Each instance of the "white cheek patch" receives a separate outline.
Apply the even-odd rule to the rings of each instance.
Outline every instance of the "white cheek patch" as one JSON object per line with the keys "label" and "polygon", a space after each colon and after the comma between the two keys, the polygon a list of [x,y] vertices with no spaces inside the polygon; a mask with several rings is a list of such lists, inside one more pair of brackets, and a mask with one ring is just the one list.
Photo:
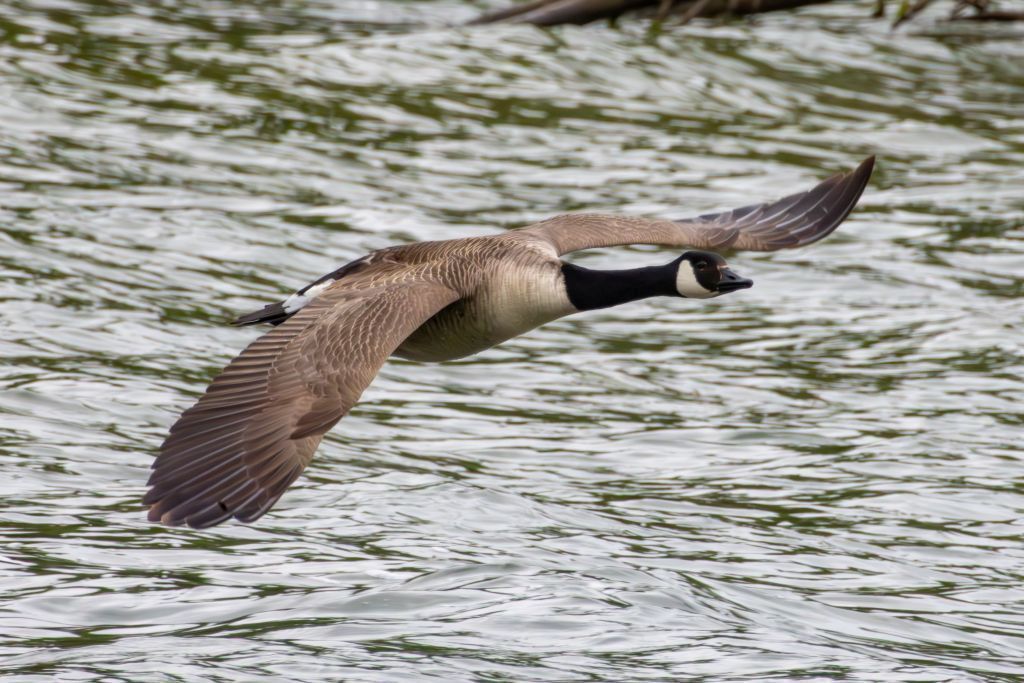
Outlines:
{"label": "white cheek patch", "polygon": [[331,279],[310,287],[300,293],[296,293],[289,296],[283,303],[283,310],[289,315],[293,314],[305,306],[336,281]]}
{"label": "white cheek patch", "polygon": [[689,298],[710,298],[715,296],[719,293],[705,288],[699,283],[693,270],[687,261],[683,260],[680,264],[677,270],[676,279],[676,290],[683,296]]}

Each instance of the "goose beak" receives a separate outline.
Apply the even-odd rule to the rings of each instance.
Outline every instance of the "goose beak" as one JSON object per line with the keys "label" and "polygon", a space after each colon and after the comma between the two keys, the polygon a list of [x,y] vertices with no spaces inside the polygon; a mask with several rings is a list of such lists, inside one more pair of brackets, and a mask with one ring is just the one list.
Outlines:
{"label": "goose beak", "polygon": [[721,277],[717,287],[718,293],[727,293],[752,287],[753,281],[739,276],[726,266],[720,270]]}

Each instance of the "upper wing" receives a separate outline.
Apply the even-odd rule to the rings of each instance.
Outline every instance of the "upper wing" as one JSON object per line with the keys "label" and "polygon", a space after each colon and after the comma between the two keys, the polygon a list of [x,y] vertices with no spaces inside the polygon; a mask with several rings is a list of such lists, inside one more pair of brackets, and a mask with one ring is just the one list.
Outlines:
{"label": "upper wing", "polygon": [[788,196],[774,202],[749,206],[725,212],[676,221],[600,214],[570,214],[556,217],[511,233],[530,237],[548,243],[560,255],[581,249],[638,244],[650,244],[680,247],[766,251],[803,246],[827,236],[846,218],[855,206],[871,175],[874,156],[868,158],[853,171],[833,176],[808,191]]}
{"label": "upper wing", "polygon": [[226,367],[195,405],[185,411],[170,431],[155,462],[144,503],[150,505],[149,519],[171,525],[187,524],[195,529],[214,525],[232,517],[248,523],[266,513],[309,462],[323,434],[351,409],[389,355],[422,323],[460,296],[453,290],[436,282],[413,278],[359,288],[336,285],[285,322],[255,341]]}

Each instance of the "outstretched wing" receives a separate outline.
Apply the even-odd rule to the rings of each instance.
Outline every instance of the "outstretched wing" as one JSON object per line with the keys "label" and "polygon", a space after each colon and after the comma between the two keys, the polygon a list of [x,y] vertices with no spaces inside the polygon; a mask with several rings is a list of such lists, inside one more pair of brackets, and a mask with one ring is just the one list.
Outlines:
{"label": "outstretched wing", "polygon": [[510,233],[546,242],[560,255],[583,249],[640,244],[725,250],[771,251],[802,246],[819,240],[831,233],[852,212],[870,177],[874,162],[874,156],[868,158],[853,171],[833,176],[808,191],[788,196],[774,202],[748,206],[730,211],[676,221],[600,214],[570,214],[556,217]]}
{"label": "outstretched wing", "polygon": [[210,527],[231,517],[250,523],[267,512],[307,465],[323,435],[350,410],[388,357],[417,327],[460,295],[440,283],[410,277],[402,281],[355,288],[336,284],[288,320],[252,343],[216,378],[196,404],[183,413],[171,430],[155,462],[144,503],[150,505],[149,519],[171,525],[186,524],[195,528]]}

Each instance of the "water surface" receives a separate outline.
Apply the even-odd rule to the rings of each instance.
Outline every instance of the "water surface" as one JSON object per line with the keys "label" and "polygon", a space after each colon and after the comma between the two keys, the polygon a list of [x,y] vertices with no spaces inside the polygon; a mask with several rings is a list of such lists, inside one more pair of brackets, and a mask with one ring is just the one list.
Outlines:
{"label": "water surface", "polygon": [[[1015,681],[1024,676],[1024,496],[1020,445],[1024,394],[1024,41],[1013,27],[947,27],[926,19],[894,34],[861,2],[648,34],[642,21],[542,30],[526,27],[447,28],[487,5],[463,0],[237,3],[200,0],[164,4],[58,1],[6,3],[0,10],[0,509],[0,668],[6,680],[711,681]],[[392,361],[322,447],[306,475],[256,526],[229,524],[203,532],[149,525],[140,504],[149,465],[168,426],[255,332],[224,325],[231,316],[260,306],[367,251],[396,243],[487,234],[576,209],[681,217],[777,197],[851,166],[872,152],[880,165],[860,207],[834,237],[805,251],[735,255],[733,264],[756,288],[708,302],[659,299],[560,321],[477,357],[438,366]],[[673,253],[637,247],[581,254],[574,260],[596,268],[661,263]]]}

